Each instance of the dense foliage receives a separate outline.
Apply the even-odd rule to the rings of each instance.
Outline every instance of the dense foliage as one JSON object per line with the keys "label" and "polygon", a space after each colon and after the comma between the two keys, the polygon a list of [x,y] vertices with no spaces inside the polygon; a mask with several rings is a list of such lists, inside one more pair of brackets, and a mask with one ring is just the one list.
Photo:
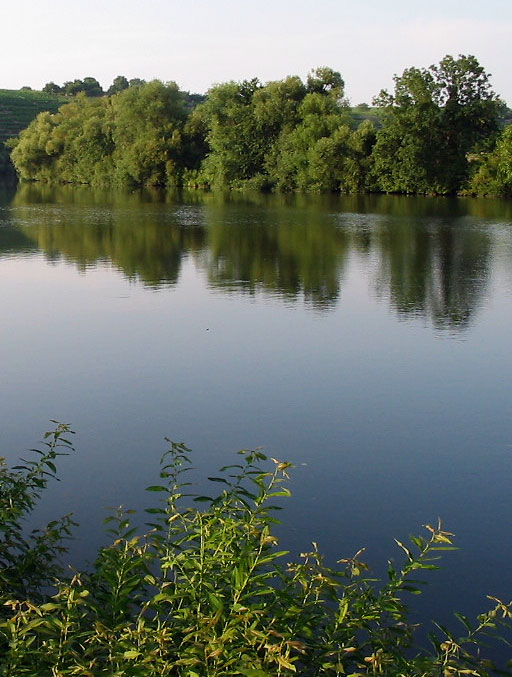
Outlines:
{"label": "dense foliage", "polygon": [[[383,192],[449,195],[476,192],[506,194],[511,157],[505,150],[508,137],[500,138],[506,108],[490,87],[489,77],[474,56],[445,57],[441,62],[426,69],[410,68],[395,78],[395,93],[381,92],[372,109],[360,106],[352,113],[345,96],[343,79],[339,73],[325,66],[311,72],[304,83],[297,75],[263,85],[257,79],[219,84],[211,88],[204,102],[200,96],[181,92],[174,83],[131,81],[118,75],[105,97],[93,77],[67,84],[66,94],[82,93],[55,115],[42,115],[13,142],[12,159],[21,178],[76,183],[140,185],[183,185],[262,190],[333,192]],[[59,91],[50,82],[47,91]]]}
{"label": "dense foliage", "polygon": [[262,86],[257,80],[220,85],[210,90],[207,102],[195,113],[202,116],[206,128],[209,153],[202,166],[202,178],[208,185],[219,186],[274,187],[281,190],[352,191],[365,188],[363,168],[366,150],[373,140],[374,133],[371,123],[364,123],[355,131],[351,129],[347,103],[344,99],[344,84],[340,74],[325,67],[312,72],[305,85],[297,76]]}
{"label": "dense foliage", "polygon": [[480,643],[480,636],[510,631],[511,606],[495,599],[495,607],[472,624],[458,613],[464,631],[461,637],[440,626],[429,651],[417,644],[403,595],[420,591],[417,572],[435,569],[439,551],[452,550],[451,534],[438,527],[427,526],[427,537],[413,537],[410,548],[397,540],[405,559],[399,569],[389,564],[386,583],[369,578],[360,553],[339,561],[336,570],[326,565],[315,544],[297,563],[280,564],[287,552],[278,550],[278,540],[272,533],[276,499],[290,494],[285,486],[289,464],[274,460],[270,470],[259,467],[268,460],[260,451],[241,451],[240,462],[223,468],[220,476],[209,479],[222,489],[216,496],[193,496],[186,472],[190,470],[189,449],[173,442],[161,461],[161,483],[147,489],[162,500],[147,509],[149,533],[142,535],[130,524],[131,512],[119,509],[107,519],[112,543],[100,549],[93,569],[64,576],[57,562],[72,523],[69,516],[27,536],[22,527],[50,477],[55,477],[57,457],[71,450],[69,426],[60,424],[46,436],[46,447],[38,457],[12,469],[0,466],[0,670],[3,675],[57,676],[72,675],[180,675],[187,677],[233,675],[264,677],[297,673],[303,675],[401,675],[406,676],[491,675],[493,668]]}
{"label": "dense foliage", "polygon": [[81,94],[55,114],[43,113],[21,134],[12,153],[12,158],[20,177],[29,179],[77,183],[108,184],[171,185],[180,181],[187,155],[183,144],[184,128],[187,115],[185,96],[173,82],[167,85],[155,81],[144,85],[129,88],[110,98],[91,98]]}
{"label": "dense foliage", "polygon": [[474,175],[470,186],[474,193],[487,195],[512,197],[512,126],[508,126],[501,135],[493,151],[480,158],[476,157],[477,163],[480,159],[478,170]]}
{"label": "dense foliage", "polygon": [[392,96],[383,90],[375,102],[384,110],[384,124],[373,151],[373,167],[378,187],[387,192],[455,194],[465,188],[469,177],[468,153],[483,150],[492,143],[498,131],[500,116],[503,112],[503,105],[491,90],[488,76],[473,56],[456,59],[448,55],[438,65],[425,69],[409,68],[399,77],[395,77],[395,91]]}

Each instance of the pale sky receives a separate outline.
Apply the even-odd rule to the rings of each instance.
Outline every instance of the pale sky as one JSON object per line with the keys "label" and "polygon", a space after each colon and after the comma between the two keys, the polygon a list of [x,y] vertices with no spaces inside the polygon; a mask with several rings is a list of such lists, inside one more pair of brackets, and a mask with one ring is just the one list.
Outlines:
{"label": "pale sky", "polygon": [[50,80],[60,84],[67,80],[95,76],[106,90],[116,75],[177,82],[183,90],[203,93],[214,83],[258,77],[263,83],[294,74],[304,77],[316,66],[328,66],[340,72],[346,83],[346,94],[353,104],[368,102],[383,88],[393,88],[392,77],[410,66],[425,67],[438,62],[446,55],[473,54],[490,74],[494,90],[512,106],[512,0],[292,0],[262,0],[258,3],[238,0],[4,0],[2,10],[2,34],[0,42],[0,88],[17,89],[26,85],[38,90]]}

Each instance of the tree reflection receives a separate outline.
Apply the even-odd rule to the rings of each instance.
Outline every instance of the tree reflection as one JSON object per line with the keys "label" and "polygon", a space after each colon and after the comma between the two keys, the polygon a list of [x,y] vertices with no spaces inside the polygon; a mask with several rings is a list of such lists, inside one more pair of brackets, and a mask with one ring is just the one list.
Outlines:
{"label": "tree reflection", "polygon": [[312,210],[298,210],[277,204],[270,208],[251,207],[242,209],[224,204],[217,204],[208,206],[207,212],[209,247],[207,266],[208,278],[211,285],[222,289],[252,294],[262,291],[293,300],[303,297],[306,302],[317,308],[325,309],[334,305],[338,297],[345,262],[349,246],[349,235],[319,213]]}
{"label": "tree reflection", "polygon": [[[82,270],[101,263],[110,263],[131,280],[137,279],[151,287],[175,285],[179,277],[183,257],[186,253],[200,250],[204,247],[205,230],[198,220],[194,221],[194,214],[182,208],[170,213],[162,208],[159,200],[151,201],[146,194],[108,193],[108,203],[102,191],[73,189],[65,187],[56,188],[33,186],[23,186],[13,203],[16,207],[17,220],[23,223],[19,228],[26,236],[35,240],[39,248],[52,260],[64,259],[73,262]],[[37,208],[41,203],[49,206],[45,209]]]}
{"label": "tree reflection", "polygon": [[0,251],[33,249],[36,245],[51,260],[63,259],[74,263],[82,270],[105,262],[113,265],[128,278],[153,288],[177,284],[184,257],[192,257],[214,289],[251,295],[263,293],[325,310],[337,304],[345,271],[350,256],[366,262],[370,284],[379,298],[387,299],[400,317],[423,316],[439,328],[462,329],[468,325],[485,292],[491,263],[492,231],[486,227],[486,204],[492,223],[500,216],[493,201],[412,198],[391,196],[303,196],[146,190],[123,192],[26,184],[20,187],[10,205],[11,220],[16,227],[0,231]]}
{"label": "tree reflection", "polygon": [[420,220],[412,222],[403,220],[386,220],[375,232],[375,246],[379,253],[379,262],[376,286],[377,293],[388,297],[400,316],[420,315],[430,318],[436,328],[463,328],[467,326],[485,291],[489,275],[491,244],[490,234],[485,229],[473,227],[462,219],[449,221],[442,219]]}
{"label": "tree reflection", "polygon": [[16,254],[22,254],[24,255],[37,252],[37,247],[32,238],[25,236],[20,230],[11,228],[8,223],[0,219],[0,257]]}

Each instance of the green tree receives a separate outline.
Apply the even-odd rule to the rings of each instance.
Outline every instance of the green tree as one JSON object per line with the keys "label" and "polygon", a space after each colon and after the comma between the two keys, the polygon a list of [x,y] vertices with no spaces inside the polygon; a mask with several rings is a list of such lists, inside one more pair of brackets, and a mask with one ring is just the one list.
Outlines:
{"label": "green tree", "polygon": [[144,85],[129,88],[112,97],[111,102],[114,122],[113,137],[114,147],[113,158],[116,182],[122,184],[131,183],[137,185],[172,185],[181,183],[181,174],[183,166],[183,143],[182,134],[186,116],[184,96],[174,81],[166,84],[156,80]]}
{"label": "green tree", "polygon": [[12,149],[11,158],[17,172],[22,179],[41,179],[46,174],[51,162],[51,157],[46,151],[46,146],[52,135],[53,129],[55,125],[55,116],[48,112],[43,112],[38,115],[28,128],[22,131],[17,139],[11,139],[8,143]]}
{"label": "green tree", "polygon": [[125,76],[119,75],[115,77],[112,84],[107,91],[107,95],[112,95],[124,90],[129,87],[129,82]]}
{"label": "green tree", "polygon": [[298,76],[290,76],[282,80],[270,82],[263,87],[255,91],[253,96],[254,116],[259,134],[265,136],[270,142],[275,140],[283,130],[291,130],[300,122],[299,107],[307,92],[306,88]]}
{"label": "green tree", "polygon": [[263,170],[264,156],[266,140],[260,137],[254,115],[253,94],[262,87],[257,79],[238,83],[230,82],[216,86],[209,91],[207,101],[197,109],[203,117],[208,130],[207,140],[211,151],[203,164],[202,173],[206,182],[215,186],[232,185],[249,180]]}
{"label": "green tree", "polygon": [[61,107],[56,114],[42,113],[21,133],[18,140],[14,142],[11,157],[17,171],[21,178],[36,180],[81,183],[108,182],[111,172],[107,171],[112,151],[112,138],[108,102],[104,99],[90,99],[82,92],[72,102]]}
{"label": "green tree", "polygon": [[78,183],[107,184],[162,185],[180,183],[183,166],[182,132],[186,116],[183,94],[174,83],[165,84],[155,81],[142,86],[129,88],[112,97],[90,98],[82,91],[68,104],[61,107],[56,115],[42,114],[27,128],[13,144],[12,160],[20,176],[27,179]]}
{"label": "green tree", "polygon": [[470,191],[477,194],[510,197],[512,196],[512,126],[508,125],[502,133],[493,151],[486,155],[484,161],[478,155],[475,160],[480,160],[480,164],[471,182]]}
{"label": "green tree", "polygon": [[299,124],[290,128],[285,126],[267,160],[267,168],[273,184],[280,190],[306,190],[325,191],[338,190],[340,181],[337,172],[341,162],[350,133],[345,105],[340,105],[340,93],[337,89],[332,95],[318,92],[307,93],[297,110]]}
{"label": "green tree", "polygon": [[44,92],[52,94],[59,94],[63,92],[63,88],[58,85],[56,85],[53,81],[49,81],[51,82],[46,83],[42,90]]}
{"label": "green tree", "polygon": [[384,124],[378,135],[373,154],[374,175],[379,187],[388,192],[453,194],[463,189],[469,177],[468,153],[493,139],[499,128],[499,120],[504,106],[491,89],[488,75],[473,56],[459,56],[458,60],[448,55],[438,64],[427,69],[409,68],[399,77],[395,77],[395,90],[393,95],[383,90],[374,102],[384,110]]}
{"label": "green tree", "polygon": [[183,153],[182,157],[184,170],[183,175],[183,181],[184,185],[195,186],[200,186],[204,184],[204,179],[201,178],[200,172],[201,164],[210,149],[207,141],[208,127],[205,117],[201,112],[201,108],[196,107],[189,114],[183,129]]}
{"label": "green tree", "polygon": [[102,96],[104,93],[99,82],[94,77],[85,77],[83,80],[77,79],[65,82],[62,89],[66,95],[73,96],[83,91],[88,96],[93,97]]}
{"label": "green tree", "polygon": [[311,72],[295,100],[295,106],[291,110],[277,100],[279,110],[289,113],[281,125],[278,137],[266,157],[266,167],[271,183],[280,190],[310,190],[315,191],[360,190],[362,181],[354,176],[360,174],[359,155],[363,146],[353,139],[349,125],[348,106],[344,96],[344,82],[339,73],[324,67]]}
{"label": "green tree", "polygon": [[137,87],[146,84],[146,81],[142,79],[138,78],[133,78],[129,80],[129,87]]}
{"label": "green tree", "polygon": [[344,81],[341,76],[340,73],[328,67],[320,67],[311,71],[307,78],[307,90],[311,93],[316,93],[324,95],[330,95],[341,99],[344,94]]}

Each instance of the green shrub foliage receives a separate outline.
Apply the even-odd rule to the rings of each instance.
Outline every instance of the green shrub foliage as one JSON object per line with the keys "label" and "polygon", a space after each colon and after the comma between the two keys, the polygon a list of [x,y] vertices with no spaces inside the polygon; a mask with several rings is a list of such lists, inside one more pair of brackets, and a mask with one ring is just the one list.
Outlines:
{"label": "green shrub foliage", "polygon": [[69,516],[50,524],[45,530],[24,536],[23,520],[34,507],[48,480],[55,477],[57,457],[71,450],[69,426],[60,424],[46,436],[45,451],[37,451],[38,458],[11,469],[1,466],[0,523],[0,675],[65,676],[128,675],[180,675],[184,677],[235,675],[254,677],[295,674],[306,675],[491,675],[493,666],[479,655],[479,636],[510,628],[511,606],[495,599],[495,607],[472,624],[460,614],[462,637],[440,627],[429,651],[417,647],[403,595],[420,591],[415,575],[435,567],[439,552],[453,549],[451,533],[428,525],[426,537],[414,537],[409,547],[397,541],[405,560],[399,569],[389,565],[387,582],[370,579],[360,553],[339,561],[336,569],[327,565],[315,544],[295,563],[288,563],[271,529],[276,522],[274,502],[290,494],[286,486],[290,464],[267,458],[259,450],[239,452],[239,462],[222,469],[220,476],[208,478],[220,491],[211,496],[193,496],[188,478],[190,452],[183,444],[171,443],[161,462],[161,483],[147,489],[160,500],[147,509],[148,531],[142,535],[130,523],[132,512],[120,509],[106,519],[112,543],[100,550],[92,570],[65,576],[58,564],[71,523]]}
{"label": "green shrub foliage", "polygon": [[185,96],[174,83],[164,84],[157,81],[128,88],[111,97],[92,98],[82,94],[77,95],[72,102],[61,107],[57,113],[41,113],[13,144],[12,160],[21,179],[102,185],[174,185],[181,182],[181,173],[184,169],[182,139],[183,128],[186,120]]}
{"label": "green shrub foliage", "polygon": [[478,156],[474,158],[478,168],[472,179],[470,190],[473,194],[496,196],[512,197],[512,126],[508,126],[501,135],[494,150],[486,155]]}

